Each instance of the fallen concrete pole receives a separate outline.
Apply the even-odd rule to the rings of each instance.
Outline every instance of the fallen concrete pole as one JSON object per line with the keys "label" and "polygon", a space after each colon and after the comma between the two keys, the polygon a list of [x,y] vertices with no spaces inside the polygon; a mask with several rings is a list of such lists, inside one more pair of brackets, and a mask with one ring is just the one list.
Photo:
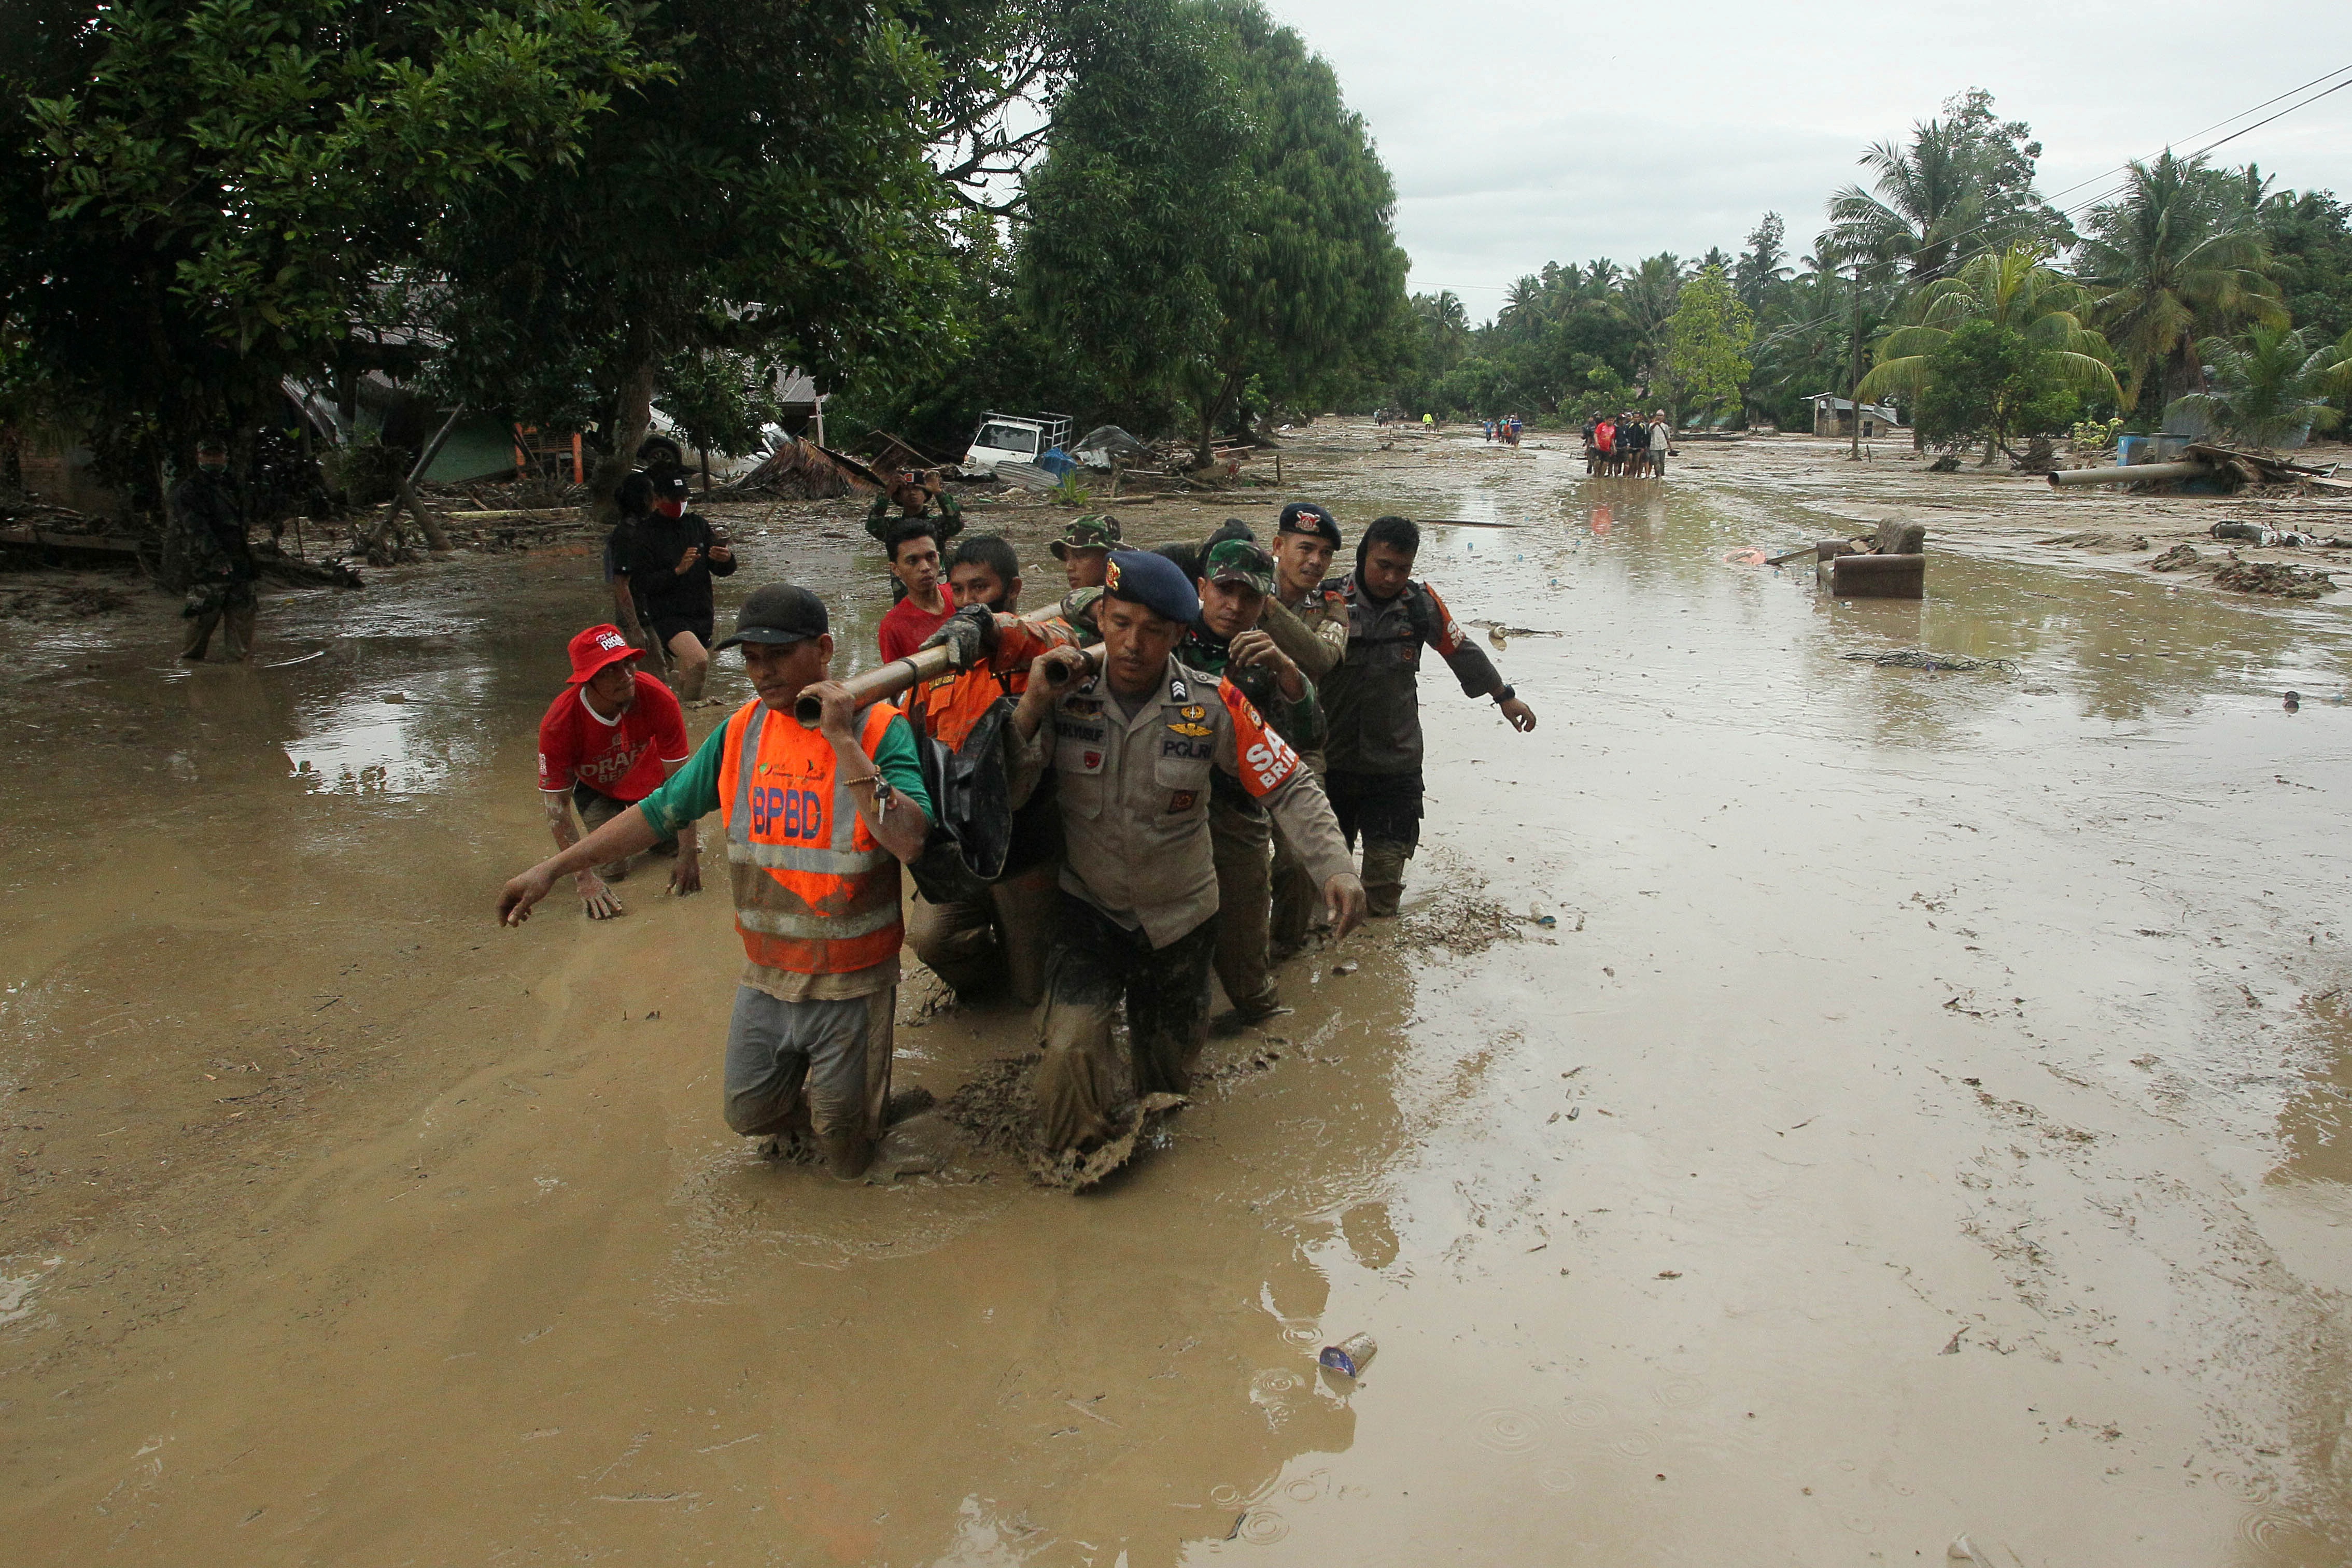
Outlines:
{"label": "fallen concrete pole", "polygon": [[2186,460],[2175,462],[2079,470],[2049,472],[2047,478],[2053,488],[2152,480],[2190,479],[2210,476],[2215,471],[2213,465],[2202,461]]}

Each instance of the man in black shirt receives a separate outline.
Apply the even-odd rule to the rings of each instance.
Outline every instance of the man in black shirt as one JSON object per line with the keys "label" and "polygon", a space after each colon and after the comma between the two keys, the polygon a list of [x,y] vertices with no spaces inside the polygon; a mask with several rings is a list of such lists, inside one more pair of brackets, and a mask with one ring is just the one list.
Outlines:
{"label": "man in black shirt", "polygon": [[667,470],[651,476],[655,497],[651,513],[637,522],[630,577],[632,590],[644,607],[649,630],[675,664],[678,696],[688,704],[699,701],[708,670],[714,617],[713,576],[731,575],[737,567],[730,547],[704,517],[684,509],[691,487],[682,471]]}

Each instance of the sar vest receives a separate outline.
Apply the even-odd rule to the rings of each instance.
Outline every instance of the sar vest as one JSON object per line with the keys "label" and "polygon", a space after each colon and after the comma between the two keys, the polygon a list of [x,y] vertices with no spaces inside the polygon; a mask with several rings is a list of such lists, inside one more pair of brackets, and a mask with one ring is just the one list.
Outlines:
{"label": "sar vest", "polygon": [[[836,779],[836,754],[829,739],[789,716],[774,714],[755,699],[729,719],[721,757],[720,796],[737,923],[748,956],[754,965],[809,975],[853,973],[895,956],[902,942],[899,862],[873,836],[858,810],[856,793]],[[877,702],[864,714],[859,744],[871,758],[898,709]]]}

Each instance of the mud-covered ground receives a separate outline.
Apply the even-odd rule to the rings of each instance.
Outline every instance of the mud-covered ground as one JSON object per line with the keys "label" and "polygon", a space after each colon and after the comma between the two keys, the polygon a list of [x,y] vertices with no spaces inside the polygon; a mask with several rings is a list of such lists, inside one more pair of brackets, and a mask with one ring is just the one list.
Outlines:
{"label": "mud-covered ground", "polygon": [[[1588,479],[1555,436],[1512,452],[1322,421],[1285,449],[1285,487],[1115,508],[1149,542],[1312,496],[1355,530],[1379,511],[1513,526],[1433,528],[1422,566],[1541,716],[1527,737],[1430,674],[1431,821],[1403,916],[1284,971],[1289,1018],[1216,1043],[1198,1096],[1125,1174],[1079,1197],[1036,1188],[1005,1154],[948,1145],[936,1171],[860,1186],[754,1158],[719,1119],[719,1050],[739,954],[720,894],[677,902],[640,873],[624,920],[591,925],[561,895],[520,933],[490,923],[498,883],[546,851],[532,776],[534,723],[563,675],[562,639],[606,606],[586,544],[374,573],[365,591],[269,594],[258,669],[176,667],[174,604],[111,579],[0,580],[0,593],[121,592],[10,609],[0,675],[6,934],[0,999],[0,1513],[14,1562],[898,1563],[1933,1563],[1963,1531],[1995,1563],[2317,1568],[2350,1554],[2352,1011],[2344,1002],[2350,599],[2252,600],[2143,563],[2222,517],[2352,534],[2352,507],[2080,495],[1800,439],[1689,446],[1663,484]],[[824,591],[860,663],[887,594],[852,502],[730,507],[746,564],[721,598],[787,574]],[[1843,603],[1728,554],[1862,532],[1892,517],[1929,524],[1927,601]],[[900,1081],[1018,1099],[998,1063],[1029,1043],[1017,1009],[947,1007],[914,969],[901,994]],[[1033,560],[1032,601],[1059,589],[1041,543],[1066,513],[1012,501],[972,507]],[[1362,1331],[1381,1345],[1360,1385],[1319,1374],[1316,1348]],[[1944,674],[1848,658],[1915,647],[2014,664]]]}

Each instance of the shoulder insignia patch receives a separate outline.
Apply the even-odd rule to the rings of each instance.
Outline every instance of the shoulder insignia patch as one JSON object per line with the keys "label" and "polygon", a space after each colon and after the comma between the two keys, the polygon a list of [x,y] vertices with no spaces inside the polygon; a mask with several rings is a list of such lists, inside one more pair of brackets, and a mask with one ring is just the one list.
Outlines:
{"label": "shoulder insignia patch", "polygon": [[1187,705],[1181,709],[1181,717],[1196,723],[1205,718],[1207,711],[1202,705]]}

